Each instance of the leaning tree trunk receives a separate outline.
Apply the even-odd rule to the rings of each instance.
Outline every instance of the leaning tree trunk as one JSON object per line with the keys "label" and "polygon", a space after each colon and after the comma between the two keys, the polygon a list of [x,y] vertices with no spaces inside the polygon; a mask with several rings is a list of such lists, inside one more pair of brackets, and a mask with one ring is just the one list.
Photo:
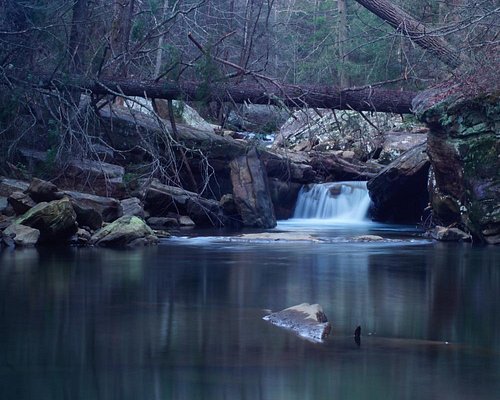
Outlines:
{"label": "leaning tree trunk", "polygon": [[382,19],[398,31],[407,36],[415,43],[435,56],[451,68],[455,69],[468,61],[466,56],[460,54],[458,50],[454,49],[443,37],[436,34],[429,33],[429,29],[423,24],[389,1],[387,0],[354,0],[358,3]]}
{"label": "leaning tree trunk", "polygon": [[79,88],[95,94],[112,94],[164,99],[178,99],[188,101],[228,101],[238,103],[269,104],[291,107],[310,107],[346,110],[387,112],[404,114],[412,113],[411,103],[416,94],[415,92],[368,87],[341,89],[331,86],[269,84],[251,84],[247,83],[231,84],[214,84],[211,88],[202,83],[192,82],[174,83],[170,82],[138,81],[130,79],[110,80],[103,79],[98,81],[79,76],[68,76],[61,80],[49,78],[34,74],[32,86],[45,89],[56,88]]}

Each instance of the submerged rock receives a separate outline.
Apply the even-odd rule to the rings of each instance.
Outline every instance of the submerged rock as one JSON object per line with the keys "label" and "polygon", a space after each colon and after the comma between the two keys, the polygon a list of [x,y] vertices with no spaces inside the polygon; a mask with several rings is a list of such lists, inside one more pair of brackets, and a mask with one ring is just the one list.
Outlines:
{"label": "submerged rock", "polygon": [[372,242],[383,241],[384,239],[383,237],[376,235],[363,235],[354,237],[353,238],[354,241],[367,242]]}
{"label": "submerged rock", "polygon": [[328,321],[321,306],[317,304],[302,303],[302,304],[291,307],[278,312],[267,315],[263,319],[272,323],[273,324],[293,331],[302,337],[315,341],[321,342],[331,333],[331,325]]}
{"label": "submerged rock", "polygon": [[130,247],[148,245],[157,243],[158,239],[151,228],[140,218],[133,216],[123,216],[96,232],[91,239],[91,243],[99,246],[112,247]]}

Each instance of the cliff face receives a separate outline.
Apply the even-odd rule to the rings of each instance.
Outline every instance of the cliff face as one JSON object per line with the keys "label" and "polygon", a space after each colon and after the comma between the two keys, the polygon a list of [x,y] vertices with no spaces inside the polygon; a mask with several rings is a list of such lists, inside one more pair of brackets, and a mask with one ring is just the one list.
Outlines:
{"label": "cliff face", "polygon": [[429,193],[434,217],[440,222],[447,225],[455,223],[470,231],[476,239],[492,244],[500,244],[500,92],[470,96],[456,93],[449,95],[441,91],[428,91],[420,95],[414,100],[413,107],[418,117],[430,127],[427,152],[431,162],[431,172],[429,182]]}

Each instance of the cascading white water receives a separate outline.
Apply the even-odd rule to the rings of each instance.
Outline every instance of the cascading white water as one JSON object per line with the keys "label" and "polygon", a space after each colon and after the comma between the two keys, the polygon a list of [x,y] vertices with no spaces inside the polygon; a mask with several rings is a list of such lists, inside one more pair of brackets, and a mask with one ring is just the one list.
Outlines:
{"label": "cascading white water", "polygon": [[369,209],[370,203],[366,182],[351,181],[353,182],[337,182],[311,185],[303,187],[299,193],[297,203],[295,209],[293,218],[300,219],[314,219],[331,220],[337,222],[350,223],[363,222]]}

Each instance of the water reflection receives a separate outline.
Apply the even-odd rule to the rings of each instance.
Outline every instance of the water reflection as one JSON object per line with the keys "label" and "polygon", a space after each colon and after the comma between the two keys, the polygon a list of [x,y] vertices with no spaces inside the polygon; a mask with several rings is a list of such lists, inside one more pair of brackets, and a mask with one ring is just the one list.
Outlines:
{"label": "water reflection", "polygon": [[[351,399],[492,398],[500,389],[497,378],[500,372],[500,248],[475,248],[467,245],[431,244],[265,244],[213,243],[189,245],[179,242],[165,243],[157,247],[127,251],[96,249],[30,249],[0,254],[0,398],[4,399],[225,399],[302,399],[347,398]],[[261,320],[266,308],[276,310],[306,301],[321,303],[333,325],[333,338],[324,344],[312,344]],[[359,348],[353,339],[353,330],[361,324],[363,332]],[[449,346],[429,341],[450,341]]]}

